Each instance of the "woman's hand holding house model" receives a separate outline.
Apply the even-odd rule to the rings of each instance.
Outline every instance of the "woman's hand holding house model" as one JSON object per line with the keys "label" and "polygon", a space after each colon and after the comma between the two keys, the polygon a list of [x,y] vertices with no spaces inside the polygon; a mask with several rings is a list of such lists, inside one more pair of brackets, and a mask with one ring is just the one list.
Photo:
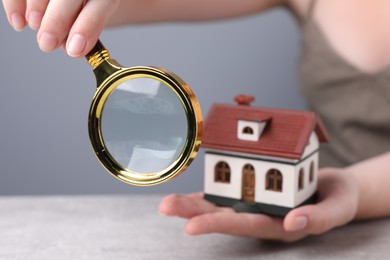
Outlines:
{"label": "woman's hand holding house model", "polygon": [[318,186],[319,201],[315,204],[303,206],[290,211],[284,219],[271,217],[267,215],[235,212],[230,208],[218,207],[203,199],[202,193],[185,195],[170,195],[163,199],[160,205],[160,213],[164,215],[181,217],[189,220],[185,227],[185,232],[190,235],[214,233],[253,237],[266,240],[278,240],[288,242],[296,241],[310,235],[317,235],[328,231],[336,227],[344,225],[351,221],[372,218],[377,218],[390,215],[390,204],[387,200],[390,196],[390,191],[387,187],[390,182],[390,175],[386,166],[390,159],[390,152],[381,156],[364,161],[344,169],[330,168],[324,168],[319,171]]}

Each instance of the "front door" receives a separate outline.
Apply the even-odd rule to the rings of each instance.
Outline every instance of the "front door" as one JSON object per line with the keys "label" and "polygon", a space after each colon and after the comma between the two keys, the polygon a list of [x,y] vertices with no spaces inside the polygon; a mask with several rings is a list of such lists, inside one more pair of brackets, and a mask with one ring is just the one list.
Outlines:
{"label": "front door", "polygon": [[254,168],[251,164],[247,164],[243,167],[242,184],[242,201],[250,203],[253,203],[255,200],[255,173]]}

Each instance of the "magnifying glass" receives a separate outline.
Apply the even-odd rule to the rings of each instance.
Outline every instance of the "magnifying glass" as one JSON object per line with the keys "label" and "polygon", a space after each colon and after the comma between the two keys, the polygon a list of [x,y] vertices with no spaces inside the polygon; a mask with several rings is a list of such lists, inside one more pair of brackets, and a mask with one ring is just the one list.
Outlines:
{"label": "magnifying glass", "polygon": [[159,184],[168,180],[183,172],[189,165],[196,155],[200,147],[202,132],[202,118],[200,106],[194,94],[187,84],[179,77],[168,70],[156,67],[139,66],[127,68],[121,65],[111,58],[107,50],[99,40],[96,45],[86,57],[94,72],[97,82],[97,89],[90,108],[88,125],[91,144],[98,159],[107,171],[120,180],[136,186],[149,186]]}

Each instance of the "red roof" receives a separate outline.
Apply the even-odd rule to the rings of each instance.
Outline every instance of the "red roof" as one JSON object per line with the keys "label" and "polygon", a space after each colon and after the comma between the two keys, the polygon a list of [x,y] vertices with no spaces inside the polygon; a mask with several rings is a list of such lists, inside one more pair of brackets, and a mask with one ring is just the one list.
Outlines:
{"label": "red roof", "polygon": [[[205,122],[204,133],[202,147],[227,151],[279,157],[294,159],[300,159],[309,140],[312,131],[316,132],[320,142],[328,142],[328,136],[321,122],[313,112],[254,107],[238,105],[214,104],[209,112]],[[237,136],[238,120],[256,121],[254,122],[267,121],[267,125],[260,137],[259,141],[249,141],[239,140]]]}

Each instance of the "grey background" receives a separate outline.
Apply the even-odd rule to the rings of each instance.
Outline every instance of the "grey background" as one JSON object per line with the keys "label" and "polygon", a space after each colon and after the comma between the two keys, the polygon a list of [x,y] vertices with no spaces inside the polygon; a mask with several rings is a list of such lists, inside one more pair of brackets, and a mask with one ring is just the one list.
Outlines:
{"label": "grey background", "polygon": [[[155,187],[134,187],[120,182],[107,173],[96,160],[89,142],[87,127],[88,111],[95,89],[95,80],[91,69],[85,60],[68,58],[62,50],[51,53],[41,53],[36,43],[36,32],[27,29],[22,33],[17,33],[9,26],[3,9],[0,13],[0,44],[1,50],[0,91],[0,195],[51,194],[151,193],[184,193],[202,190],[203,183],[203,150],[187,171],[174,180]],[[260,15],[220,22],[189,24],[172,24],[133,26],[106,30],[101,38],[115,59],[126,66],[143,65],[154,65],[164,67],[177,73],[191,86],[198,98],[205,116],[213,102],[232,103],[232,98],[239,93],[251,94],[257,96],[254,105],[295,109],[303,109],[305,105],[297,87],[296,68],[300,45],[298,28],[294,20],[287,12],[279,9]]]}

